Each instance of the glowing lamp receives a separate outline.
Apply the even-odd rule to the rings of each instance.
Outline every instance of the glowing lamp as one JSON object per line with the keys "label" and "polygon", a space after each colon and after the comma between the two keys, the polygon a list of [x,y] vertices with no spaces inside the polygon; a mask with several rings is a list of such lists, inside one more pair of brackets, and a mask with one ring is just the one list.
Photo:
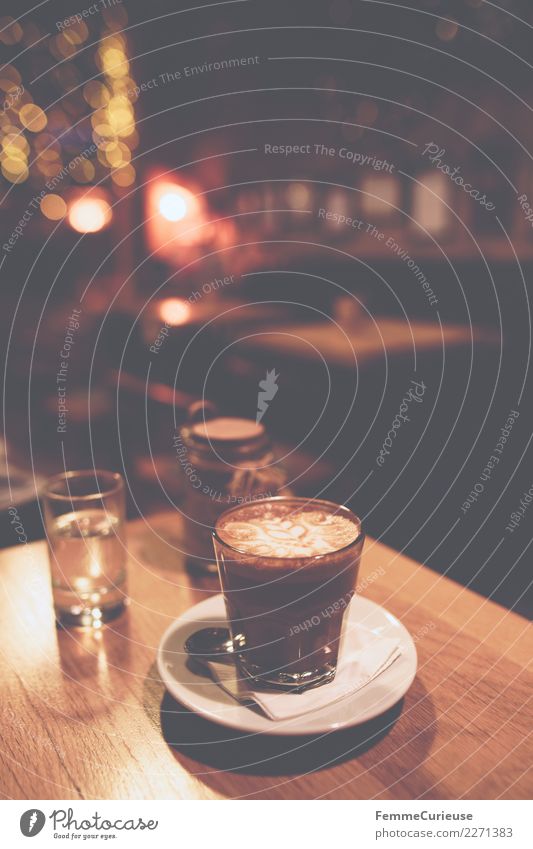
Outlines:
{"label": "glowing lamp", "polygon": [[73,201],[69,206],[68,217],[68,221],[71,227],[78,232],[83,233],[92,233],[100,231],[108,225],[112,217],[112,211],[109,203],[102,198],[85,196]]}

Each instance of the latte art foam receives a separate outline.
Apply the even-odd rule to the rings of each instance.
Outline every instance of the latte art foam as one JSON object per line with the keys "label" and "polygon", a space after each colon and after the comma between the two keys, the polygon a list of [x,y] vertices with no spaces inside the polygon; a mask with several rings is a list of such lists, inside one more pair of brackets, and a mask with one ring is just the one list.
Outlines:
{"label": "latte art foam", "polygon": [[278,515],[266,510],[261,516],[256,510],[254,515],[238,518],[229,517],[219,528],[219,534],[224,541],[241,552],[258,556],[292,558],[312,557],[332,553],[349,545],[356,540],[360,532],[360,528],[348,518],[316,509],[309,509]]}

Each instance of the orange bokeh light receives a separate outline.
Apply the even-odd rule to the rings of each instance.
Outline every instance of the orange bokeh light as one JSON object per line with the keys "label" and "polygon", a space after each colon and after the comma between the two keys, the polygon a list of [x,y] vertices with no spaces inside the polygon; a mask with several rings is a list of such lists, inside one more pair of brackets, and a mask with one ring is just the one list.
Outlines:
{"label": "orange bokeh light", "polygon": [[150,250],[165,259],[175,262],[181,248],[192,248],[203,243],[210,237],[206,228],[207,218],[204,198],[180,183],[156,172],[148,184],[145,203],[146,219],[146,235]]}
{"label": "orange bokeh light", "polygon": [[200,201],[189,189],[173,181],[161,179],[152,184],[149,189],[150,197],[150,204],[164,220],[171,222],[182,221],[187,218],[194,223],[194,219],[201,213]]}
{"label": "orange bokeh light", "polygon": [[108,225],[112,217],[112,211],[109,203],[102,198],[86,196],[77,199],[69,205],[68,220],[71,227],[78,232],[83,233],[92,233],[100,231]]}
{"label": "orange bokeh light", "polygon": [[185,300],[178,298],[168,298],[161,301],[158,307],[159,317],[170,326],[177,326],[186,323],[189,319],[191,315],[191,305]]}

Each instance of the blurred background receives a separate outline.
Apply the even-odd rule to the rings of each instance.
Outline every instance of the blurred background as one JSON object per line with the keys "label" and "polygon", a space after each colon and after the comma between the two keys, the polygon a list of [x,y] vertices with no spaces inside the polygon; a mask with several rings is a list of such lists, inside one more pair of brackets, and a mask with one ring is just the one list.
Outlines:
{"label": "blurred background", "polygon": [[[69,0],[43,3],[25,14],[18,3],[4,2],[0,28],[1,260],[4,369],[3,507],[16,504],[30,539],[43,535],[36,497],[44,477],[67,468],[108,467],[127,475],[130,517],[179,506],[184,484],[172,441],[194,400],[209,399],[224,413],[255,419],[259,382],[274,368],[279,389],[263,417],[294,492],[346,502],[364,519],[369,534],[511,608],[530,613],[530,518],[526,514],[510,532],[508,526],[532,484],[529,407],[530,295],[533,246],[529,202],[533,205],[531,37],[533,10],[528,1],[424,0],[415,5],[353,0],[194,3]],[[3,546],[16,544],[7,518],[0,529]],[[417,382],[420,400],[404,401]]]}

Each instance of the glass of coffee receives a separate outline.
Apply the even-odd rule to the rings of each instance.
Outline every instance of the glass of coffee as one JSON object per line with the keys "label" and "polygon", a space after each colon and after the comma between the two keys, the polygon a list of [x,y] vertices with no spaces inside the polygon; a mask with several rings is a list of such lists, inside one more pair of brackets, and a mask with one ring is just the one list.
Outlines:
{"label": "glass of coffee", "polygon": [[364,537],[359,519],[347,508],[328,501],[291,497],[276,497],[255,501],[226,510],[217,520],[214,533],[214,545],[232,638],[239,667],[243,674],[269,686],[299,688],[323,684],[333,679],[337,666],[343,619],[355,589]]}

